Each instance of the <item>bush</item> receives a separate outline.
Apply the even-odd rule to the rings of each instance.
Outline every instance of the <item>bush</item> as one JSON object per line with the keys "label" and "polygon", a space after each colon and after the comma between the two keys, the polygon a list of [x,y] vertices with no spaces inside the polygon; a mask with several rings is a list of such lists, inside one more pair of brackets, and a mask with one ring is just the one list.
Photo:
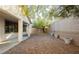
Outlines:
{"label": "bush", "polygon": [[47,30],[49,27],[51,22],[50,21],[50,20],[38,19],[33,22],[33,27],[38,29],[42,29],[44,31],[42,32],[47,32]]}

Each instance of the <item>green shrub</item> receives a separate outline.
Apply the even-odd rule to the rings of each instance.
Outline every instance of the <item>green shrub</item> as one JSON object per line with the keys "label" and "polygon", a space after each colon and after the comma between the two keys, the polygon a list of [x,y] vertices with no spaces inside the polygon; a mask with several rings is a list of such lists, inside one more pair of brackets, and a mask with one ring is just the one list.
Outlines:
{"label": "green shrub", "polygon": [[45,31],[46,33],[46,29],[48,29],[50,25],[51,21],[50,20],[38,19],[33,22],[33,27],[38,29],[42,29],[44,33]]}

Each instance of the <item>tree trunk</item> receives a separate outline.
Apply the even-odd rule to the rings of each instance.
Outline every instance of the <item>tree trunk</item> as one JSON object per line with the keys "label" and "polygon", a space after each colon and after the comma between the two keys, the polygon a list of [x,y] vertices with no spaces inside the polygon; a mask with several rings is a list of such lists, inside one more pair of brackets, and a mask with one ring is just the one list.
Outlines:
{"label": "tree trunk", "polygon": [[28,20],[29,20],[30,24],[32,24],[31,20],[29,16],[27,16]]}

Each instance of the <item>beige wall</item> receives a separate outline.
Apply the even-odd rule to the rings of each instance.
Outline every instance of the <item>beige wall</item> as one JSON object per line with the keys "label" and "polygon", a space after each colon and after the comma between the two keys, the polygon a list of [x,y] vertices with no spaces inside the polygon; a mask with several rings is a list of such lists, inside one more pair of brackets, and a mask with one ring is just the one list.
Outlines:
{"label": "beige wall", "polygon": [[4,28],[5,22],[4,24],[4,19],[0,17],[0,41],[3,41],[4,39]]}
{"label": "beige wall", "polygon": [[[6,40],[8,40],[8,38],[6,38],[12,34],[10,33],[5,33],[5,21],[1,16],[0,19],[0,42]],[[14,32],[13,37],[12,35],[9,39],[11,39],[15,37],[15,38],[18,37],[16,32],[15,34]]]}
{"label": "beige wall", "polygon": [[[7,5],[8,6],[3,5],[5,6],[0,6],[0,12],[3,14],[0,14],[0,16],[4,16],[2,17],[0,17],[0,41],[6,40],[6,37],[9,37],[12,33],[5,34],[4,31],[5,31],[5,27],[3,26],[5,26],[4,19],[2,18],[10,19],[8,20],[14,21],[18,21],[19,22],[19,26],[17,27],[19,27],[18,32],[19,30],[19,34],[16,34],[14,35],[15,37],[18,36],[18,38],[22,40],[21,38],[23,33],[22,32],[23,29],[21,28],[23,28],[22,23],[24,22],[29,23],[28,18],[27,20],[27,16],[26,18],[22,13],[21,10],[18,5],[11,5],[13,6]],[[29,30],[29,29],[28,28],[28,30]],[[11,36],[11,38],[12,38],[12,37]]]}
{"label": "beige wall", "polygon": [[73,38],[73,41],[75,45],[79,46],[79,18],[69,17],[71,18],[66,18],[58,21],[54,23],[51,25],[52,31],[55,31],[55,33],[60,35],[62,37],[69,38],[67,37]]}
{"label": "beige wall", "polygon": [[21,9],[18,5],[2,5],[4,6],[0,6],[0,9],[5,10],[4,13],[6,11],[11,14],[17,17],[18,19],[19,17],[18,21],[20,19],[28,23],[29,23],[28,19],[22,14]]}
{"label": "beige wall", "polygon": [[59,31],[74,32],[79,32],[79,18],[69,17],[71,18],[66,18],[58,21],[52,24],[52,30]]}

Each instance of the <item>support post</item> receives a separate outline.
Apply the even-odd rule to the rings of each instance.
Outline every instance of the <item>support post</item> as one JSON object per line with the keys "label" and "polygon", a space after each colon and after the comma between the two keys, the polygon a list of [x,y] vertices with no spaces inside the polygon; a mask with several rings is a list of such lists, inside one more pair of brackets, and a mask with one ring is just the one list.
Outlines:
{"label": "support post", "polygon": [[23,39],[23,20],[19,20],[18,23],[18,40],[20,43]]}

